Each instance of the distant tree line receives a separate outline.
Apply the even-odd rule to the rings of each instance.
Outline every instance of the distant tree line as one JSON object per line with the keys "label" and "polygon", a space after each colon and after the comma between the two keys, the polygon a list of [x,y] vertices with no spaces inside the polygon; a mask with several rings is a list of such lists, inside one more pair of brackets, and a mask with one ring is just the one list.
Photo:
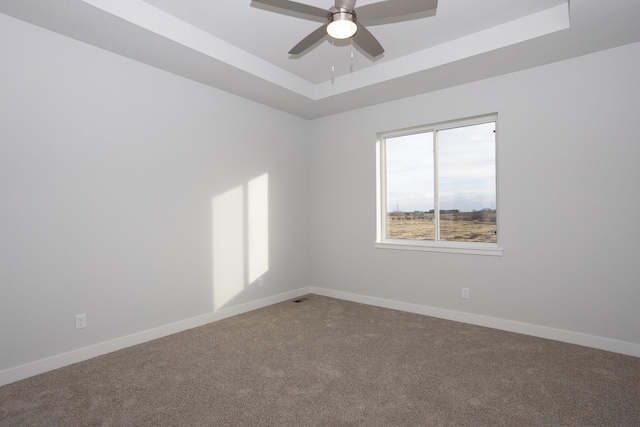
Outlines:
{"label": "distant tree line", "polygon": [[[458,209],[439,210],[440,218],[444,220],[463,221],[496,222],[496,209],[485,208],[480,210],[474,210],[470,212],[462,212]],[[432,209],[427,211],[421,211],[405,212],[397,210],[387,214],[390,220],[420,220],[433,221],[435,210]]]}

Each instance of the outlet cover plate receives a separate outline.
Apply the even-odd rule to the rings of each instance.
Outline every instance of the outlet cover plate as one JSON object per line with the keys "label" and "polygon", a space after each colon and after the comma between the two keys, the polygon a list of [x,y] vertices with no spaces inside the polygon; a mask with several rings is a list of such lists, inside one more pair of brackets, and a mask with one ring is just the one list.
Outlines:
{"label": "outlet cover plate", "polygon": [[86,314],[78,314],[76,315],[75,316],[75,329],[79,329],[86,328],[87,325]]}

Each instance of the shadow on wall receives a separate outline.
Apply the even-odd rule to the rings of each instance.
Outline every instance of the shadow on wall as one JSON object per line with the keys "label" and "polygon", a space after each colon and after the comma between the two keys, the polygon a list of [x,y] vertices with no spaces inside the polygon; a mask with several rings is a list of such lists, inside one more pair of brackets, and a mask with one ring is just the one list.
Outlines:
{"label": "shadow on wall", "polygon": [[212,199],[212,211],[213,301],[214,312],[219,310],[248,288],[254,285],[269,269],[269,216],[269,187],[268,174],[265,173]]}

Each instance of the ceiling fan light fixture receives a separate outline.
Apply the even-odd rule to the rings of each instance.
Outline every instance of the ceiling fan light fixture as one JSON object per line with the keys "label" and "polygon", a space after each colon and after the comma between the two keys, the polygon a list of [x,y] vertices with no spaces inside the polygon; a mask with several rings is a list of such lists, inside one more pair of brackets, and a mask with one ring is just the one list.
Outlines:
{"label": "ceiling fan light fixture", "polygon": [[335,12],[329,16],[329,23],[327,27],[327,31],[328,35],[335,39],[346,39],[352,37],[356,33],[358,28],[353,14],[346,12]]}

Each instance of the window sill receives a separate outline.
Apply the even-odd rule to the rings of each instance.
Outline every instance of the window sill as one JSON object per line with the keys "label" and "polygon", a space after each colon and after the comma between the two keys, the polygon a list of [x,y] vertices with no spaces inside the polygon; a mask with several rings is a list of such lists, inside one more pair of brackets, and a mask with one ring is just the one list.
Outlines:
{"label": "window sill", "polygon": [[469,243],[447,242],[431,242],[400,240],[386,240],[382,242],[376,242],[373,246],[377,249],[384,249],[433,252],[465,254],[493,256],[502,256],[502,247],[496,244],[486,243]]}

